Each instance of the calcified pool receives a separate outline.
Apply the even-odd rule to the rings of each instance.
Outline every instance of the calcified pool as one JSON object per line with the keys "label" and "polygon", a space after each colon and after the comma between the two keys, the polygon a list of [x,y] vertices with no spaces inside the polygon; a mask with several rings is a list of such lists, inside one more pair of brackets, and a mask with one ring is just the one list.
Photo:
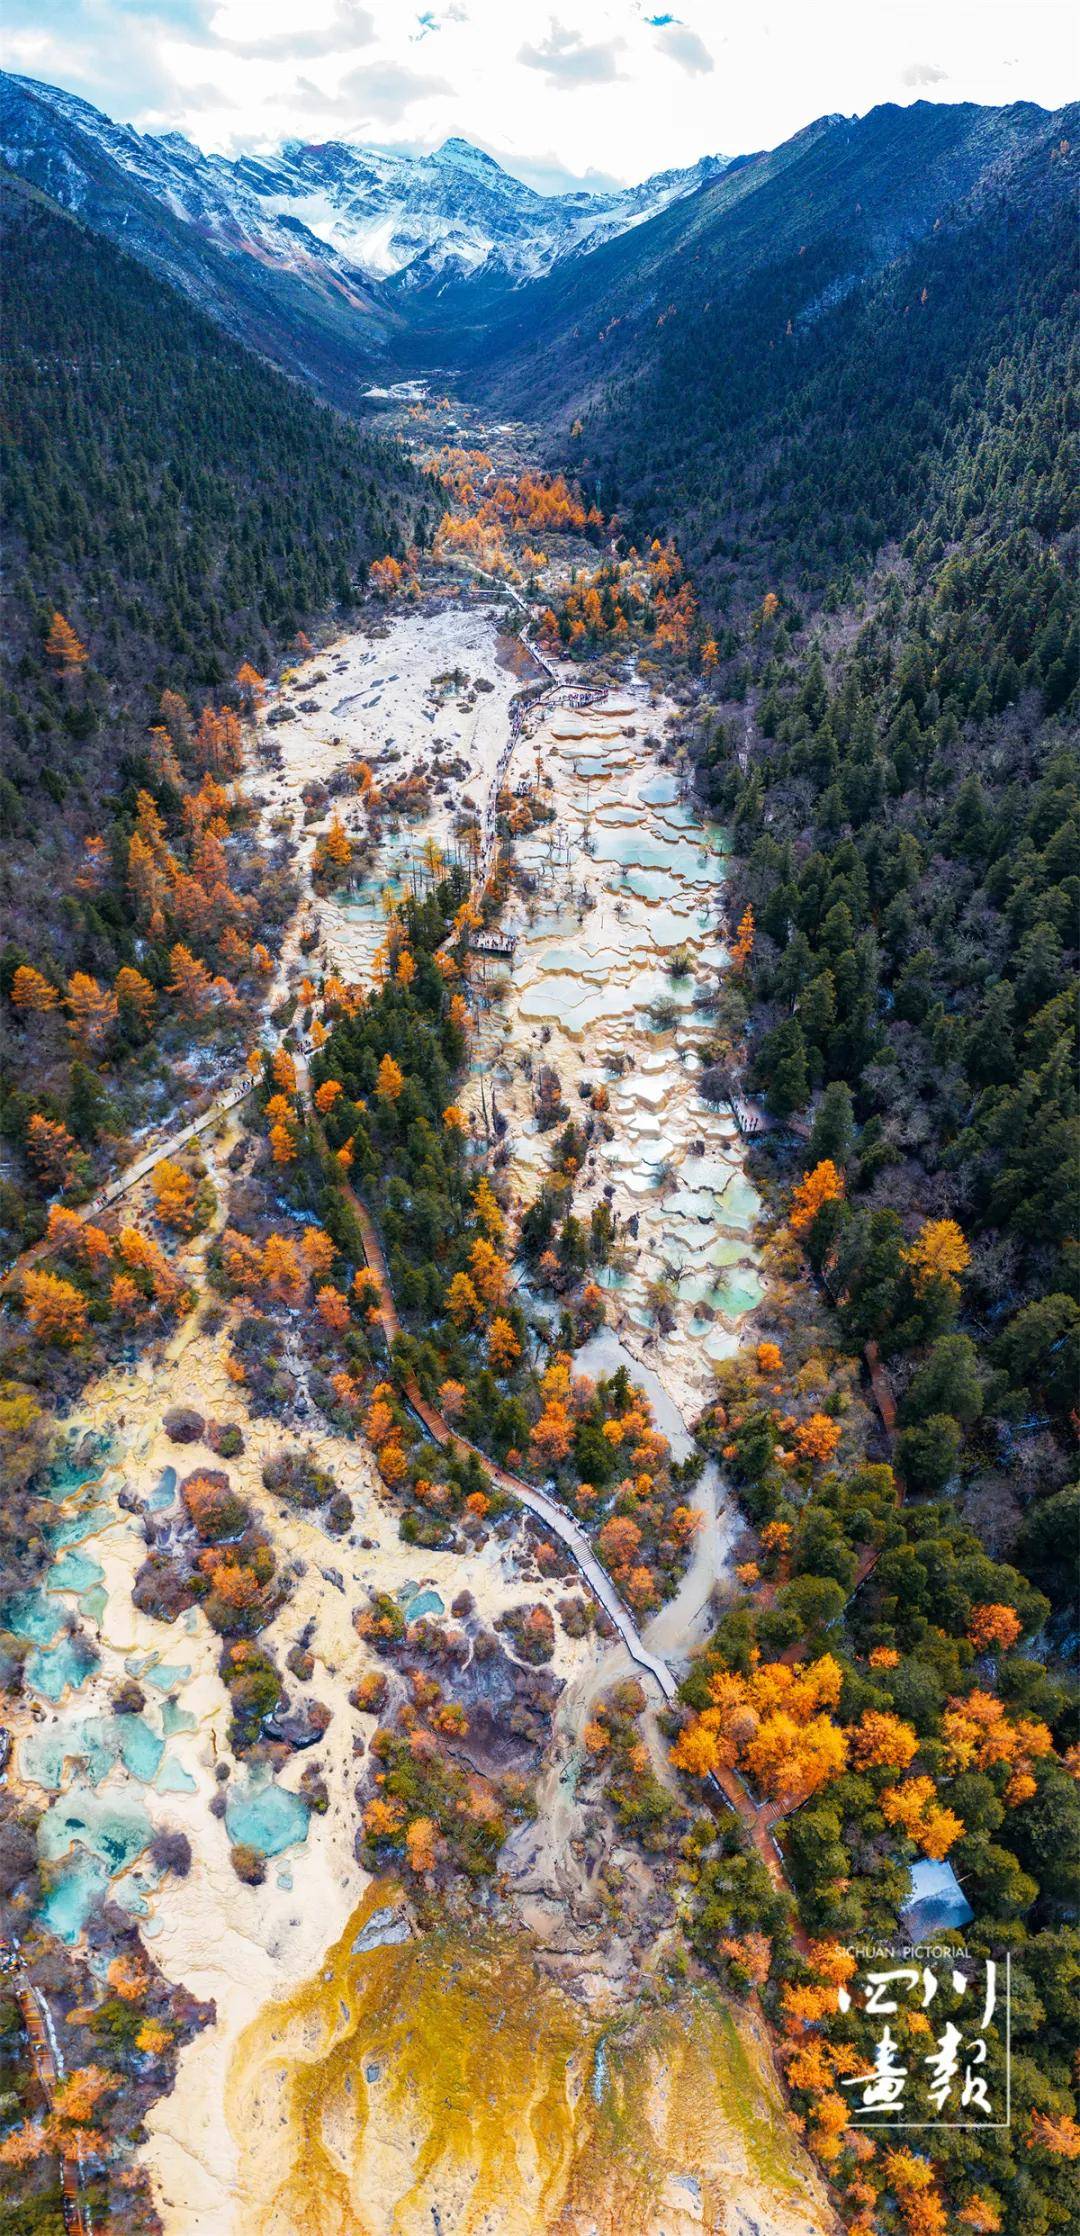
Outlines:
{"label": "calcified pool", "polygon": [[757,2041],[716,1995],[689,1988],[623,2012],[588,2012],[544,1975],[526,1935],[492,1927],[450,1928],[413,1938],[392,1890],[374,1887],[310,1983],[265,2009],[241,2038],[231,2068],[224,2108],[239,2152],[237,2236],[427,2236],[433,2227],[447,2236],[547,2236],[682,2236],[697,2228],[726,2226],[725,2209],[740,2186],[749,2187],[762,2236],[818,2225],[774,2084],[763,2068]]}
{"label": "calcified pool", "polygon": [[[72,1452],[92,1447],[92,1458],[62,1458],[46,1486],[57,1516],[48,1533],[53,1557],[39,1588],[12,1596],[0,1609],[0,1625],[30,1645],[24,1680],[35,1707],[17,1746],[18,1776],[45,1803],[38,1834],[45,1886],[41,1916],[66,1941],[78,1939],[93,1903],[106,1891],[141,1916],[157,1883],[157,1873],[132,1869],[147,1848],[154,1830],[146,1799],[194,1794],[197,1780],[173,1742],[198,1729],[199,1716],[180,1700],[192,1676],[192,1662],[169,1657],[199,1619],[191,1614],[172,1627],[135,1616],[128,1601],[129,1583],[143,1551],[137,1521],[118,1504],[125,1482],[123,1438],[95,1439],[85,1435],[72,1441]],[[108,1691],[126,1678],[136,1678],[145,1692],[141,1712],[114,1711]],[[176,1470],[167,1468],[147,1502],[159,1506],[175,1495]],[[138,1637],[142,1651],[124,1651]]]}
{"label": "calcified pool", "polygon": [[724,838],[680,798],[677,773],[662,765],[648,734],[657,717],[642,691],[576,713],[554,708],[515,758],[511,780],[540,773],[556,819],[517,844],[517,860],[535,890],[507,916],[518,940],[511,973],[492,985],[475,1059],[512,1121],[513,1176],[524,1199],[532,1196],[550,1162],[551,1138],[536,1125],[526,1068],[545,1062],[557,1070],[571,1115],[580,1119],[587,1109],[576,1091],[583,1080],[606,1088],[614,1139],[597,1144],[575,1195],[579,1213],[606,1191],[619,1217],[621,1248],[601,1277],[619,1319],[640,1342],[655,1328],[649,1285],[665,1283],[676,1322],[663,1343],[664,1366],[675,1385],[699,1401],[706,1394],[711,1364],[734,1348],[736,1324],[761,1296],[750,1241],[758,1200],[744,1175],[734,1123],[700,1096],[702,1053],[710,1037],[710,1006],[725,958],[718,911],[726,872]]}

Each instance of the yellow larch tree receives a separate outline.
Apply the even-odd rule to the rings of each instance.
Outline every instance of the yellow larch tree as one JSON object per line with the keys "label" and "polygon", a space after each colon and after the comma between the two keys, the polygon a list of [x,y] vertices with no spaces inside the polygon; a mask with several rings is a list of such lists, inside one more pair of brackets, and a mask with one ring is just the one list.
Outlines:
{"label": "yellow larch tree", "polygon": [[67,619],[58,611],[54,610],[45,645],[46,655],[62,673],[72,674],[78,672],[88,661],[88,651]]}

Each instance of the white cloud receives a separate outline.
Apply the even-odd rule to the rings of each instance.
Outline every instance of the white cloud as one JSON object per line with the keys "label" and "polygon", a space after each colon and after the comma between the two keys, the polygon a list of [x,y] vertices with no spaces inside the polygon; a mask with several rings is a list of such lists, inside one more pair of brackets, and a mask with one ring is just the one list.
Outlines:
{"label": "white cloud", "polygon": [[330,92],[307,79],[297,81],[306,107],[325,117],[332,116],[344,123],[348,119],[349,129],[358,136],[371,127],[399,123],[409,115],[417,102],[450,91],[446,80],[393,62],[373,61],[350,70]]}
{"label": "white cloud", "polygon": [[657,42],[666,56],[691,75],[711,73],[715,67],[713,57],[698,34],[681,23],[674,23],[660,29]]}
{"label": "white cloud", "polygon": [[916,62],[907,66],[901,73],[902,84],[911,87],[927,86],[947,81],[947,73],[935,64],[923,62]]}
{"label": "white cloud", "polygon": [[932,98],[1059,105],[1076,92],[1072,8],[1063,0],[899,0],[765,0],[756,13],[725,0],[460,0],[246,0],[5,0],[0,57],[7,66],[61,85],[143,130],[181,129],[201,146],[231,152],[334,131],[417,149],[460,134],[555,187],[591,175],[627,182],[715,151],[732,154],[774,144],[825,112],[863,113],[877,102]]}
{"label": "white cloud", "polygon": [[586,44],[577,32],[568,29],[552,18],[547,38],[536,46],[525,42],[519,50],[518,60],[527,67],[541,70],[553,87],[609,83],[619,75],[617,58],[625,51],[626,41],[619,36],[605,43]]}

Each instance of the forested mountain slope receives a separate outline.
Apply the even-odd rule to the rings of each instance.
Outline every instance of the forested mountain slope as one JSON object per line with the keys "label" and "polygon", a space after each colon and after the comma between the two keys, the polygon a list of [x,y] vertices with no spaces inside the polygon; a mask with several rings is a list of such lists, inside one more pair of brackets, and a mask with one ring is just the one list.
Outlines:
{"label": "forested mountain slope", "polygon": [[[2,815],[11,853],[6,896],[15,937],[56,925],[75,846],[100,820],[129,748],[144,736],[166,686],[193,699],[228,688],[241,661],[262,665],[320,610],[348,601],[368,562],[426,532],[431,491],[395,447],[373,440],[252,355],[150,272],[19,183],[3,187],[3,281],[6,369],[2,459],[5,535]],[[45,650],[54,609],[64,614],[90,655],[74,680]]]}
{"label": "forested mountain slope", "polygon": [[[754,1057],[757,1082],[780,1116],[801,1108],[829,1082],[850,1088],[862,1130],[855,1198],[829,1232],[853,1333],[907,1347],[895,1324],[890,1255],[904,1213],[929,1207],[958,1221],[977,1249],[967,1295],[989,1359],[1027,1385],[1040,1421],[1072,1403],[1076,1205],[1075,978],[1080,859],[1076,721],[1080,637],[1075,582],[1077,460],[1070,401],[1076,346],[1062,322],[1045,319],[1001,357],[969,404],[904,551],[863,590],[859,617],[842,608],[811,632],[771,599],[713,679],[695,743],[705,792],[745,855],[742,886],[757,915]],[[940,1453],[925,1472],[942,1480]]]}
{"label": "forested mountain slope", "polygon": [[167,280],[241,340],[344,407],[357,407],[365,387],[387,360],[400,320],[366,283],[363,275],[296,221],[270,222],[270,238],[249,239],[211,165],[201,159],[192,178],[192,164],[171,155],[168,144],[146,141],[73,97],[0,72],[0,150],[5,166]]}
{"label": "forested mountain slope", "polygon": [[1073,283],[1074,110],[1052,116],[1027,106],[999,111],[917,104],[909,110],[879,109],[863,120],[824,119],[774,153],[745,160],[689,202],[530,291],[496,329],[483,370],[469,376],[501,405],[581,426],[565,447],[572,464],[592,474],[603,509],[617,510],[629,536],[674,532],[702,596],[721,606],[785,581],[812,592],[913,525],[963,399],[957,387],[980,378],[1008,335],[1059,315]]}

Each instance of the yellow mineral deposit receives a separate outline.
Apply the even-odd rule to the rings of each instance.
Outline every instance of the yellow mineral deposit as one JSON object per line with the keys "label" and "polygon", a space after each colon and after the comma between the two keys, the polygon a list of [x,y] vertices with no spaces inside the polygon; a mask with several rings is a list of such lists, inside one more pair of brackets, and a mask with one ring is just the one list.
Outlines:
{"label": "yellow mineral deposit", "polygon": [[763,2236],[808,2236],[829,2226],[827,2212],[798,2153],[753,2028],[708,1992],[687,1988],[672,2001],[640,2001],[624,2014],[587,2011],[545,1977],[528,1938],[508,1929],[447,1928],[413,1937],[396,1890],[375,1885],[310,1983],[262,2011],[239,2041],[229,2076],[225,2110],[238,2153],[236,2236],[431,2236],[625,2236],[679,2236],[731,2227],[735,2199]]}

